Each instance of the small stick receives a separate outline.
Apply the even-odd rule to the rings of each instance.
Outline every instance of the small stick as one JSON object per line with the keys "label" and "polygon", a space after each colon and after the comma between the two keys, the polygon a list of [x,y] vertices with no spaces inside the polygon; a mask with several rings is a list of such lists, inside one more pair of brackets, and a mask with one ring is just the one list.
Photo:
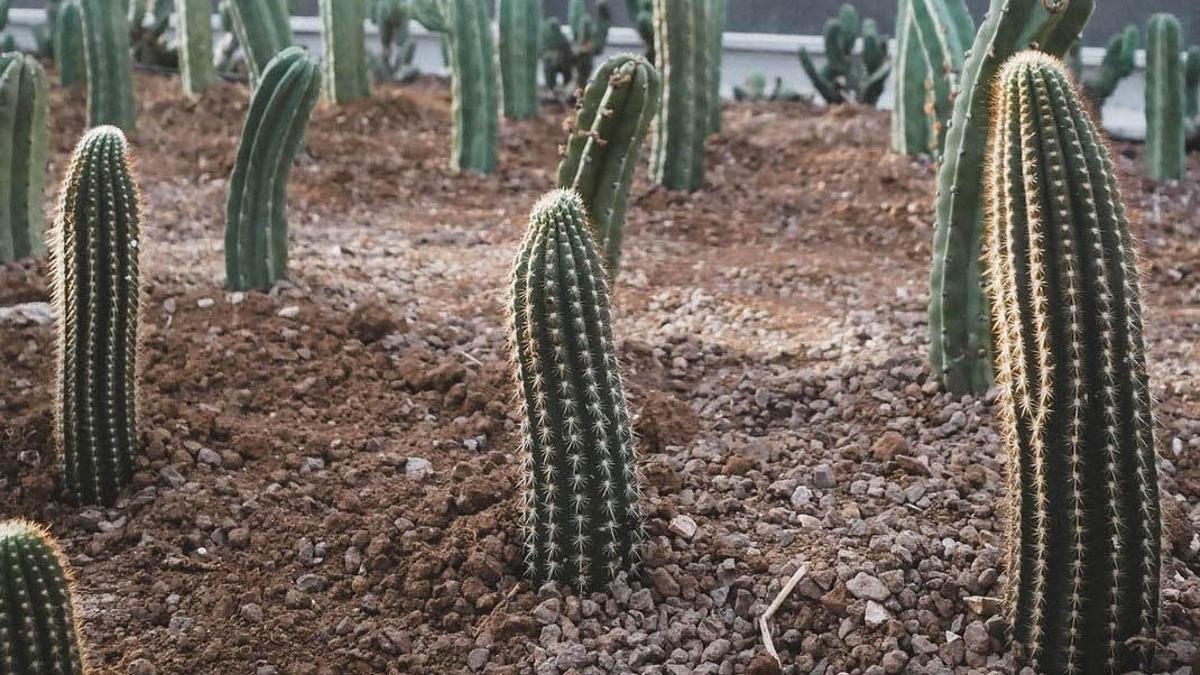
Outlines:
{"label": "small stick", "polygon": [[782,663],[774,646],[768,621],[791,593],[800,580],[807,575],[808,565],[801,565],[784,586],[768,608],[759,619],[761,634],[765,649],[776,661],[782,668]]}

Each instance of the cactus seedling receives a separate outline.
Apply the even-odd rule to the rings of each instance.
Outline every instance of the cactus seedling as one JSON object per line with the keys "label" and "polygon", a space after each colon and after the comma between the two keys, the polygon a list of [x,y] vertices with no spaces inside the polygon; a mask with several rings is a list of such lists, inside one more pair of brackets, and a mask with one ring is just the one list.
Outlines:
{"label": "cactus seedling", "polygon": [[287,0],[230,0],[228,7],[237,41],[245,52],[252,86],[255,86],[266,67],[276,55],[292,43],[292,36],[289,18]]}
{"label": "cactus seedling", "polygon": [[707,18],[709,3],[705,1],[681,0],[655,0],[655,24],[657,67],[663,78],[663,93],[654,127],[651,172],[653,181],[671,190],[695,191],[703,187],[705,167],[705,143],[711,118],[708,111],[712,89],[708,80],[713,74],[710,65],[711,48],[707,33],[710,23]]}
{"label": "cactus seedling", "polygon": [[48,158],[48,87],[46,74],[35,58],[18,53],[0,54],[0,263],[40,254],[43,250],[44,234],[43,196]]}
{"label": "cactus seedling", "polygon": [[1140,31],[1136,25],[1130,24],[1110,39],[1100,66],[1095,76],[1088,78],[1084,84],[1084,91],[1089,100],[1098,108],[1103,107],[1104,102],[1112,95],[1121,80],[1134,72],[1136,52],[1140,47]]}
{"label": "cactus seedling", "polygon": [[54,28],[54,55],[60,83],[62,86],[71,87],[86,83],[87,76],[82,11],[78,0],[66,0],[57,10]]}
{"label": "cactus seedling", "polygon": [[505,117],[512,119],[528,119],[538,116],[538,87],[537,76],[540,54],[539,46],[542,24],[540,0],[499,0],[498,9],[500,68],[503,90],[502,95]]}
{"label": "cactus seedling", "polygon": [[367,0],[320,0],[319,6],[324,30],[325,60],[325,92],[330,101],[339,104],[370,96],[370,86],[365,31],[365,23],[367,16]]}
{"label": "cactus seedling", "polygon": [[1145,160],[1148,175],[1156,181],[1175,180],[1182,177],[1186,169],[1184,114],[1186,108],[1185,93],[1185,76],[1183,70],[1181,28],[1179,21],[1171,14],[1155,14],[1149,20],[1147,26],[1145,107],[1146,121],[1146,137]]}
{"label": "cactus seedling", "polygon": [[89,98],[88,108],[89,126],[113,125],[131,133],[136,127],[136,101],[133,88],[132,57],[126,17],[119,3],[115,4],[107,0],[81,0],[84,32],[85,56]]}
{"label": "cactus seedling", "polygon": [[210,0],[177,0],[178,34],[181,72],[185,93],[190,97],[196,97],[215,82],[216,76],[213,59],[213,36],[211,22],[212,8]]}
{"label": "cactus seedling", "polygon": [[[840,104],[851,100],[868,105],[875,105],[882,93],[890,68],[887,51],[887,42],[879,33],[873,19],[861,20],[856,9],[851,4],[843,4],[837,17],[829,19],[824,28],[826,64],[818,69],[806,49],[800,49],[799,58],[808,77],[818,92],[828,104]],[[861,52],[855,53],[855,46],[861,37],[863,45]]]}

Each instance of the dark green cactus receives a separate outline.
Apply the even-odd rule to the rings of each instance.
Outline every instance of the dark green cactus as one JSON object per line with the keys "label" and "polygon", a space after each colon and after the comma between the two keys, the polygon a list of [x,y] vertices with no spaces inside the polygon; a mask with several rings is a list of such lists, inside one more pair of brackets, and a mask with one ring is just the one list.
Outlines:
{"label": "dark green cactus", "polygon": [[556,17],[550,17],[543,22],[542,37],[542,56],[543,70],[547,85],[553,89],[570,85],[581,87],[590,79],[595,60],[607,46],[608,33],[612,23],[610,10],[606,0],[597,0],[595,17],[589,12],[586,0],[572,0],[568,7],[568,24],[572,30],[569,39]]}
{"label": "dark green cactus", "polygon": [[927,83],[931,76],[910,7],[913,0],[898,0],[897,15],[897,50],[894,67],[896,73],[893,109],[891,115],[891,149],[895,152],[912,156],[930,153],[932,125],[926,109]]}
{"label": "dark green cactus", "polygon": [[246,60],[252,85],[255,87],[267,65],[280,52],[292,44],[292,35],[287,0],[231,0],[228,6],[237,40],[246,54]]}
{"label": "dark green cactus", "polygon": [[498,0],[498,9],[500,69],[503,91],[502,97],[505,117],[512,119],[528,119],[538,116],[539,110],[537,75],[541,52],[539,46],[542,27],[541,0]]}
{"label": "dark green cactus", "polygon": [[321,93],[320,65],[299,47],[289,47],[280,52],[265,68],[247,113],[231,178],[226,213],[225,248],[227,284],[233,290],[268,289],[286,276],[288,259],[287,186],[293,160],[301,147],[311,113]]}
{"label": "dark green cactus", "polygon": [[48,87],[46,74],[35,58],[18,53],[0,54],[0,263],[41,254],[44,248],[44,220],[43,205],[48,156]]}
{"label": "dark green cactus", "polygon": [[1184,113],[1186,108],[1185,93],[1185,78],[1182,61],[1181,25],[1173,15],[1160,13],[1152,16],[1147,22],[1145,103],[1146,131],[1145,162],[1148,176],[1156,181],[1177,180],[1185,174],[1186,166]]}
{"label": "dark green cactus", "polygon": [[[1066,53],[1076,41],[1093,8],[1093,0],[992,0],[987,16],[981,24],[962,71],[960,95],[956,99],[938,174],[937,213],[930,287],[929,327],[931,367],[949,391],[983,393],[991,384],[990,341],[987,304],[979,262],[982,252],[984,175],[983,170],[987,136],[992,117],[992,82],[1002,63],[1016,53],[1032,46],[1058,57]],[[1041,3],[1047,3],[1056,13],[1049,13]]]}
{"label": "dark green cactus", "polygon": [[407,0],[374,0],[369,18],[378,28],[380,40],[380,55],[374,69],[378,80],[401,82],[412,79],[417,73],[414,63],[417,42],[412,38],[409,28],[411,10]]}
{"label": "dark green cactus", "polygon": [[167,42],[167,32],[170,26],[170,20],[175,8],[175,0],[130,0],[128,9],[127,18],[131,34],[130,39],[135,62],[157,68],[176,70],[179,66],[180,59],[178,49]]}
{"label": "dark green cactus", "polygon": [[522,426],[525,485],[524,514],[527,574],[534,583],[558,582],[583,592],[606,589],[621,572],[636,573],[644,536],[638,502],[639,486],[636,451],[615,351],[604,266],[594,246],[581,198],[571,191],[558,190],[545,195],[532,210],[528,231],[520,247],[512,277],[512,337],[517,385],[524,401]]}
{"label": "dark green cactus", "polygon": [[368,8],[368,0],[320,0],[319,5],[324,30],[325,60],[325,91],[329,100],[338,104],[369,97],[370,85],[365,32],[365,24]]}
{"label": "dark green cactus", "polygon": [[131,133],[136,128],[136,101],[133,88],[132,58],[126,17],[122,7],[107,0],[81,0],[84,32],[85,56],[89,97],[88,110],[89,126],[113,125]]}
{"label": "dark green cactus", "polygon": [[1200,46],[1194,45],[1187,50],[1184,61],[1185,116],[1191,120],[1200,117]]}
{"label": "dark green cactus", "polygon": [[708,31],[707,35],[711,51],[708,64],[710,70],[709,85],[710,89],[708,111],[709,116],[708,133],[720,133],[722,126],[721,87],[722,81],[721,75],[724,49],[723,40],[725,30],[727,11],[727,0],[704,0],[707,4]]}
{"label": "dark green cactus", "polygon": [[654,127],[651,167],[652,180],[670,190],[694,191],[703,187],[705,168],[705,144],[710,120],[709,107],[717,102],[710,101],[712,89],[708,80],[713,75],[710,65],[711,50],[707,34],[710,23],[707,17],[709,2],[688,0],[655,0],[654,11],[656,42],[657,67],[663,78],[663,93]]}
{"label": "dark green cactus", "polygon": [[79,0],[66,0],[58,9],[56,16],[54,38],[54,54],[60,85],[71,87],[86,83],[87,79],[82,9]]}
{"label": "dark green cactus", "polygon": [[210,0],[177,0],[177,37],[179,45],[181,72],[185,93],[190,97],[196,97],[215,82],[216,76],[213,57],[212,6]]}
{"label": "dark green cactus", "polygon": [[932,144],[935,156],[940,156],[955,101],[960,92],[960,80],[966,54],[976,31],[963,0],[911,0],[910,7],[918,38],[924,53],[929,75],[929,93],[927,99],[927,110],[932,110],[931,121],[933,132]]}
{"label": "dark green cactus", "polygon": [[58,371],[55,435],[61,449],[67,486],[80,502],[112,505],[130,477],[140,446],[138,426],[138,331],[141,293],[139,268],[141,213],[139,192],[131,171],[125,136],[117,127],[101,126],[88,131],[77,146],[62,189],[58,217],[52,237],[53,259],[52,283],[58,314]]}
{"label": "dark green cactus", "polygon": [[1084,82],[1084,91],[1090,101],[1099,109],[1115,90],[1121,80],[1133,73],[1135,66],[1135,58],[1140,45],[1140,31],[1136,25],[1129,24],[1119,33],[1111,37],[1101,64],[1095,75]]}
{"label": "dark green cactus", "polygon": [[655,62],[653,15],[653,0],[625,0],[627,15],[646,47],[645,56],[651,62]]}
{"label": "dark green cactus", "polygon": [[[828,104],[841,104],[849,100],[868,105],[875,105],[882,94],[891,67],[888,61],[887,40],[879,34],[876,24],[873,19],[861,20],[856,9],[851,4],[843,4],[837,17],[829,19],[823,28],[826,63],[818,69],[806,49],[800,49],[799,58],[807,76],[817,91]],[[861,37],[863,47],[856,53],[855,46]]]}
{"label": "dark green cactus", "polygon": [[75,606],[75,591],[71,569],[59,545],[45,528],[25,521],[0,522],[0,672],[15,675],[84,675],[86,659]]}
{"label": "dark green cactus", "polygon": [[596,242],[602,252],[609,278],[615,280],[620,264],[626,210],[639,153],[651,121],[656,113],[661,89],[660,79],[653,65],[640,56],[620,55],[607,60],[594,75],[580,97],[577,111],[572,121],[563,159],[558,170],[558,187],[573,190],[582,198],[593,226]]}
{"label": "dark green cactus", "polygon": [[1113,164],[1098,127],[1080,101],[1064,65],[1055,58],[1031,50],[1009,59],[997,79],[995,130],[989,152],[986,268],[995,334],[996,373],[1011,479],[1007,602],[1014,639],[1021,656],[1045,675],[1115,675],[1149,668],[1155,640],[1159,601],[1161,523],[1151,400],[1146,366],[1137,262]]}

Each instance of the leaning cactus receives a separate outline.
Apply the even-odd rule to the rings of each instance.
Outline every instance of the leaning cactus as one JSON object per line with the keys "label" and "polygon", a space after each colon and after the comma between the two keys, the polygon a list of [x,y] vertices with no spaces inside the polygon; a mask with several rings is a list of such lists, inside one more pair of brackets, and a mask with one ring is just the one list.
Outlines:
{"label": "leaning cactus", "polygon": [[86,83],[87,79],[83,21],[82,11],[79,0],[67,0],[57,9],[54,30],[54,56],[60,84],[67,87],[71,87]]}
{"label": "leaning cactus", "polygon": [[[837,17],[829,19],[825,24],[824,33],[826,64],[818,69],[806,49],[801,48],[799,58],[807,76],[817,91],[828,104],[841,104],[851,99],[862,104],[875,105],[882,94],[890,68],[887,51],[887,41],[879,33],[873,19],[860,20],[857,10],[851,4],[843,4]],[[860,53],[855,53],[855,46],[861,37],[863,46]]]}
{"label": "leaning cactus", "polygon": [[1140,47],[1140,31],[1136,25],[1130,24],[1125,27],[1123,31],[1113,36],[1108,43],[1105,54],[1096,75],[1087,79],[1084,85],[1084,91],[1088,99],[1099,109],[1104,103],[1113,93],[1121,80],[1134,72],[1136,53]]}
{"label": "leaning cactus", "polygon": [[721,132],[722,124],[721,87],[722,80],[721,75],[724,48],[723,39],[725,30],[727,10],[727,0],[705,0],[708,23],[707,32],[710,51],[708,65],[710,73],[708,106],[709,122],[707,132],[712,133]]}
{"label": "leaning cactus", "polygon": [[639,153],[651,121],[656,113],[661,89],[660,79],[653,65],[640,56],[620,55],[607,60],[594,75],[580,97],[563,158],[558,170],[558,187],[573,190],[582,198],[592,223],[597,244],[603,253],[609,279],[615,279],[620,263],[626,208]]}
{"label": "leaning cactus", "polygon": [[974,25],[963,0],[911,0],[910,8],[918,39],[924,53],[929,75],[929,91],[927,109],[932,111],[933,147],[935,156],[939,156],[944,144],[946,131],[953,112],[954,102],[960,92],[960,80],[966,53],[974,36]]}
{"label": "leaning cactus", "polygon": [[18,53],[0,54],[0,263],[40,254],[44,246],[44,228],[43,197],[48,158],[48,87],[46,74],[35,58]]}
{"label": "leaning cactus", "polygon": [[1159,601],[1161,523],[1151,400],[1147,372],[1137,263],[1112,161],[1097,126],[1081,102],[1065,67],[1055,58],[1030,50],[1008,60],[997,79],[995,130],[989,153],[986,269],[996,341],[995,354],[1004,434],[1009,453],[1011,491],[1007,601],[1014,638],[1023,657],[1045,675],[1114,675],[1149,668],[1155,638]]}
{"label": "leaning cactus", "polygon": [[286,275],[288,257],[287,240],[287,185],[292,163],[301,146],[310,116],[320,94],[321,82],[319,64],[298,47],[289,47],[280,52],[264,69],[247,113],[230,182],[226,216],[225,249],[227,284],[233,290],[268,289]]}
{"label": "leaning cactus", "polygon": [[81,0],[83,18],[85,54],[89,99],[88,110],[89,126],[115,125],[130,133],[136,126],[136,101],[133,88],[132,58],[126,17],[119,3],[115,4],[108,0]]}
{"label": "leaning cactus", "polygon": [[85,659],[75,607],[75,593],[71,569],[60,547],[46,529],[28,522],[17,520],[0,523],[0,672],[15,675],[85,675]]}
{"label": "leaning cactus", "polygon": [[185,92],[189,97],[196,97],[215,82],[216,76],[213,59],[212,6],[210,0],[176,0],[177,29],[182,79]]}
{"label": "leaning cactus", "polygon": [[894,90],[894,101],[891,116],[891,147],[894,152],[915,156],[929,153],[931,146],[931,121],[926,109],[926,82],[931,76],[910,6],[913,0],[899,0],[897,10],[897,52],[894,67],[896,74]]}
{"label": "leaning cactus", "polygon": [[1148,176],[1156,181],[1177,180],[1184,175],[1186,168],[1184,113],[1186,108],[1185,93],[1185,79],[1181,55],[1182,47],[1180,23],[1173,15],[1160,13],[1152,16],[1147,23],[1145,100],[1146,132],[1145,161]]}
{"label": "leaning cactus", "polygon": [[103,126],[91,129],[78,144],[63,185],[58,217],[52,237],[54,296],[58,311],[58,373],[55,436],[60,446],[67,486],[81,503],[114,504],[121,488],[129,481],[139,446],[137,365],[140,294],[139,264],[141,212],[138,188],[131,172],[125,136],[117,127]]}
{"label": "leaning cactus", "polygon": [[[992,118],[991,83],[1004,60],[1032,45],[1056,57],[1065,54],[1076,41],[1094,6],[1090,0],[992,0],[989,12],[979,28],[962,72],[960,94],[956,99],[938,173],[937,216],[930,284],[929,327],[931,367],[948,390],[957,393],[986,391],[991,382],[990,341],[987,304],[979,261],[981,256],[984,181],[983,168],[987,135]],[[1049,14],[1043,4],[1056,11]]]}
{"label": "leaning cactus", "polygon": [[711,75],[707,12],[709,3],[690,0],[654,0],[657,66],[664,79],[659,109],[655,123],[651,159],[652,180],[670,190],[696,191],[703,186],[705,167],[705,144],[710,122],[709,106],[717,103],[710,100],[712,90],[708,79]]}
{"label": "leaning cactus", "polygon": [[292,37],[287,0],[232,0],[228,5],[237,41],[245,52],[252,86],[256,85],[267,65],[280,52],[292,44]]}
{"label": "leaning cactus", "polygon": [[319,4],[324,30],[325,58],[325,91],[330,101],[339,104],[370,96],[370,85],[365,32],[365,24],[368,9],[367,0],[320,0]]}
{"label": "leaning cactus", "polygon": [[502,96],[505,116],[510,119],[529,119],[537,116],[539,111],[537,75],[540,55],[539,40],[542,24],[540,0],[498,0],[498,10],[500,69],[503,92]]}
{"label": "leaning cactus", "polygon": [[606,589],[621,572],[636,572],[643,535],[640,511],[637,462],[627,405],[616,359],[603,263],[595,249],[581,198],[570,191],[558,190],[545,195],[533,209],[512,276],[512,336],[517,386],[524,399],[523,442],[525,488],[524,511],[527,573],[535,583],[558,582],[583,592]]}

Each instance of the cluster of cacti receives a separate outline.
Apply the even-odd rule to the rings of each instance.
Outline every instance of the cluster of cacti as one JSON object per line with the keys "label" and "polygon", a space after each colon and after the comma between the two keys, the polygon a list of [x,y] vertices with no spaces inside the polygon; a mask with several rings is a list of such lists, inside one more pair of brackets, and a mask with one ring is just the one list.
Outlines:
{"label": "cluster of cacti", "polygon": [[643,537],[636,454],[627,405],[616,359],[604,265],[594,246],[583,203],[576,193],[559,189],[543,197],[533,209],[512,276],[512,337],[517,386],[524,400],[522,428],[525,484],[524,513],[527,575],[537,584],[553,581],[585,591],[606,589],[621,572],[636,572]]}
{"label": "cluster of cacti", "polygon": [[[891,67],[888,61],[887,40],[880,35],[873,19],[861,20],[856,9],[851,4],[843,4],[837,17],[827,20],[823,31],[826,63],[818,69],[808,51],[803,48],[798,52],[801,63],[809,79],[817,91],[828,104],[841,104],[849,100],[874,106],[882,94]],[[862,51],[856,51],[855,46],[862,39]]]}
{"label": "cluster of cacti", "polygon": [[1027,51],[1008,60],[997,80],[995,127],[989,152],[986,268],[996,340],[995,355],[1005,439],[1010,459],[1010,516],[1007,601],[1014,638],[1021,655],[1045,675],[1114,675],[1147,668],[1154,644],[1158,612],[1161,526],[1151,403],[1143,342],[1142,313],[1136,258],[1112,163],[1099,131],[1079,99],[1063,64],[1044,54]]}
{"label": "cluster of cacti", "polygon": [[168,43],[166,35],[175,6],[176,0],[129,0],[127,18],[130,34],[130,39],[135,62],[153,67],[167,69],[177,69],[179,65],[179,54],[177,49]]}
{"label": "cluster of cacti", "polygon": [[590,78],[596,57],[600,55],[607,45],[608,33],[612,23],[610,10],[606,0],[597,0],[595,17],[588,11],[587,0],[572,0],[568,6],[568,24],[571,30],[568,38],[557,17],[549,17],[543,24],[541,40],[543,72],[546,83],[552,89],[573,84],[581,88]]}
{"label": "cluster of cacti", "polygon": [[932,131],[930,148],[935,156],[939,156],[944,144],[945,136],[953,111],[954,103],[960,92],[960,79],[967,51],[975,35],[975,27],[963,0],[909,0],[908,10],[924,55],[927,75],[927,93],[925,105]]}
{"label": "cluster of cacti", "polygon": [[408,0],[374,0],[369,19],[378,28],[380,40],[380,54],[374,68],[377,78],[381,80],[398,82],[408,80],[417,73],[413,65],[416,49],[416,42],[412,38],[409,28],[411,12]]}
{"label": "cluster of cacti", "polygon": [[211,22],[212,8],[210,0],[175,0],[177,8],[177,36],[180,65],[180,71],[185,93],[191,97],[196,97],[215,82],[216,76],[213,59],[213,35]]}
{"label": "cluster of cacti", "polygon": [[140,195],[131,171],[125,136],[117,127],[103,126],[91,129],[77,145],[60,195],[59,212],[51,241],[53,262],[52,285],[59,318],[58,331],[55,436],[61,450],[67,486],[79,502],[112,505],[131,476],[140,441],[138,429],[138,331],[140,307],[139,254],[143,247],[140,235]]}
{"label": "cluster of cacti", "polygon": [[452,143],[451,168],[456,171],[468,170],[483,173],[494,172],[497,163],[499,114],[496,68],[490,18],[486,0],[416,0],[413,5],[415,19],[429,30],[444,33],[450,63],[452,95]]}
{"label": "cluster of cacti", "polygon": [[85,659],[75,606],[75,590],[70,567],[58,544],[44,528],[24,521],[0,522],[0,672],[15,675],[85,675]]}
{"label": "cluster of cacti", "polygon": [[136,128],[136,101],[133,88],[132,57],[127,19],[120,3],[113,3],[109,0],[81,0],[84,34],[85,55],[88,89],[88,112],[89,126],[114,125],[128,132]]}
{"label": "cluster of cacti", "polygon": [[44,236],[43,196],[48,159],[48,86],[46,73],[34,57],[15,53],[0,54],[0,263],[39,254],[43,250]]}
{"label": "cluster of cacti", "polygon": [[288,254],[287,185],[293,160],[301,147],[311,113],[320,95],[321,84],[320,65],[299,47],[289,47],[280,52],[263,71],[247,112],[230,181],[226,215],[225,250],[227,285],[234,290],[267,289],[286,276]]}
{"label": "cluster of cacti", "polygon": [[641,147],[650,124],[657,110],[661,87],[660,78],[653,65],[640,56],[620,55],[603,63],[580,96],[577,111],[569,127],[570,131],[563,158],[558,170],[558,187],[575,191],[582,198],[610,279],[614,280],[619,269],[626,211],[633,178]]}
{"label": "cluster of cacti", "polygon": [[1178,20],[1170,14],[1155,14],[1149,19],[1146,29],[1146,71],[1145,102],[1146,134],[1145,163],[1148,177],[1158,181],[1177,180],[1183,176],[1186,169],[1185,124],[1184,116],[1186,108],[1185,77],[1182,56],[1182,29]]}
{"label": "cluster of cacti", "polygon": [[712,89],[709,78],[713,77],[708,29],[712,22],[707,19],[712,0],[655,0],[654,15],[657,67],[663,78],[663,91],[655,122],[651,155],[651,172],[653,181],[671,190],[695,191],[703,187],[705,168],[705,143],[711,121],[709,106],[720,104],[712,99]]}
{"label": "cluster of cacti", "polygon": [[252,86],[256,86],[266,67],[276,55],[292,44],[292,37],[287,0],[231,0],[227,6],[237,42],[244,52]]}
{"label": "cluster of cacti", "polygon": [[368,0],[320,0],[319,7],[322,20],[325,52],[325,92],[329,100],[339,104],[367,97],[371,94],[365,32],[365,23],[368,11]]}
{"label": "cluster of cacti", "polygon": [[1102,62],[1094,75],[1086,79],[1083,85],[1083,89],[1088,99],[1099,109],[1114,92],[1121,80],[1133,73],[1135,66],[1135,58],[1140,45],[1140,31],[1136,25],[1131,24],[1110,38]]}
{"label": "cluster of cacti", "polygon": [[896,54],[893,66],[895,74],[893,109],[891,115],[890,148],[895,152],[907,155],[920,155],[930,153],[932,125],[926,106],[927,84],[931,76],[910,5],[913,0],[898,0],[896,19]]}
{"label": "cluster of cacti", "polygon": [[504,115],[511,119],[526,119],[536,117],[539,111],[538,90],[538,68],[540,57],[539,41],[542,24],[541,0],[498,0],[497,17],[499,28],[499,39],[498,44]]}
{"label": "cluster of cacti", "polygon": [[947,133],[938,174],[936,222],[930,285],[929,327],[931,367],[948,390],[958,393],[986,391],[991,382],[991,360],[987,302],[979,262],[982,250],[984,176],[983,171],[986,141],[993,114],[991,83],[1005,60],[1030,46],[1056,56],[1064,55],[1076,41],[1093,8],[1092,0],[1056,0],[1048,3],[1055,12],[1048,12],[1040,0],[992,0],[986,19],[981,23],[963,69],[960,91]]}

